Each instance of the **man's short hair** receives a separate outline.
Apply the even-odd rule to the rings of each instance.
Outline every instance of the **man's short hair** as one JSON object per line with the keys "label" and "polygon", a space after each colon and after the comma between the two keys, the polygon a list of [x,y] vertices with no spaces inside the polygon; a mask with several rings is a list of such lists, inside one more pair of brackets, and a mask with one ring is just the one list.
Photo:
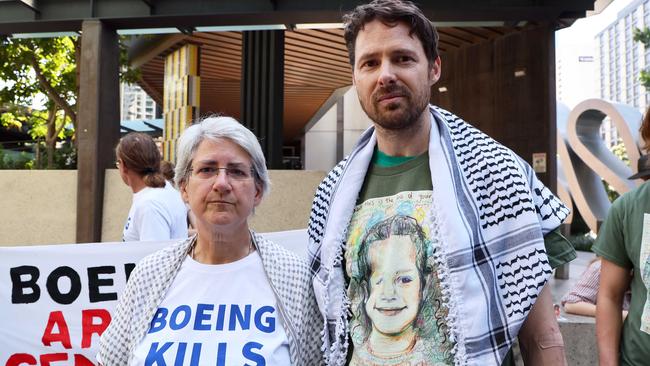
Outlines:
{"label": "man's short hair", "polygon": [[368,4],[358,6],[352,11],[343,16],[344,28],[344,37],[348,51],[350,64],[354,67],[355,61],[355,45],[358,34],[364,27],[368,23],[377,19],[387,26],[395,26],[399,23],[404,23],[410,27],[410,35],[415,34],[421,43],[430,65],[438,58],[438,41],[439,37],[434,25],[422,12],[416,5],[409,1],[403,0],[375,0]]}

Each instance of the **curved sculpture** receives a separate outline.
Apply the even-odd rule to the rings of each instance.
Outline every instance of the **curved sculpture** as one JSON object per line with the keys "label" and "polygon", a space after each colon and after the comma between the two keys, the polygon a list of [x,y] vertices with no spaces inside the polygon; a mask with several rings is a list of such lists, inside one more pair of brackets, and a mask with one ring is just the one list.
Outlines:
{"label": "curved sculpture", "polygon": [[[569,114],[567,109],[567,113],[562,117],[558,115],[557,142],[557,150],[560,164],[568,185],[570,194],[577,208],[585,222],[592,231],[597,232],[599,222],[603,221],[611,204],[610,203],[600,177],[582,160],[575,153],[567,141],[566,130]],[[558,114],[562,113],[559,106]]]}
{"label": "curved sculpture", "polygon": [[[607,181],[619,194],[625,193],[641,183],[640,179],[634,183],[626,178],[637,171],[637,162],[640,156],[638,142],[639,130],[642,114],[630,106],[598,99],[589,99],[579,103],[569,114],[567,108],[558,103],[557,116],[557,148],[562,171],[572,197],[578,210],[591,230],[597,232],[599,223],[603,221],[611,204],[601,180]],[[632,168],[629,167],[609,150],[600,135],[600,127],[605,117],[609,117],[622,139]],[[557,181],[561,184],[561,178]]]}
{"label": "curved sculpture", "polygon": [[[567,125],[567,136],[569,144],[579,157],[619,193],[624,193],[635,187],[634,183],[626,179],[636,168],[636,163],[640,155],[637,142],[641,118],[641,114],[635,109],[626,105],[597,99],[588,99],[578,104],[569,115]],[[622,139],[628,156],[631,162],[635,162],[632,169],[612,153],[606,145],[600,135],[600,128],[603,120],[606,116],[610,117],[613,126],[617,128]]]}

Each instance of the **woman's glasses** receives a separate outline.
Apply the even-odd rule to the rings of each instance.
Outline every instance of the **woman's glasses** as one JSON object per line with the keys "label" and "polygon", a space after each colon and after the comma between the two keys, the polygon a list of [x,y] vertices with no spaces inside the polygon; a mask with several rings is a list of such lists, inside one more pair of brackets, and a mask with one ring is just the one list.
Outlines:
{"label": "woman's glasses", "polygon": [[223,171],[226,175],[229,180],[239,181],[243,181],[253,178],[253,173],[252,168],[248,168],[236,166],[232,167],[227,167],[205,166],[206,167],[191,168],[190,171],[192,174],[192,176],[202,180],[206,180],[215,179]]}

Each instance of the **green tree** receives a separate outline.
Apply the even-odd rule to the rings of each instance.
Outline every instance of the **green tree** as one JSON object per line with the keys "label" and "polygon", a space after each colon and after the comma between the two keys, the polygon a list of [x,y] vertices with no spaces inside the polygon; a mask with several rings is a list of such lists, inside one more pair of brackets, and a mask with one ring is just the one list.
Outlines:
{"label": "green tree", "polygon": [[[646,49],[650,49],[650,30],[647,26],[642,29],[636,28],[634,30],[634,34],[633,38],[635,42],[640,42],[644,45]],[[650,90],[650,71],[647,69],[641,71],[639,77],[640,82],[644,86],[646,90]]]}
{"label": "green tree", "polygon": [[[630,162],[626,152],[624,142],[619,138],[616,145],[612,146],[610,149],[615,156],[622,160],[622,162],[628,166],[630,166]],[[620,195],[611,185],[603,180],[604,185],[610,202],[612,202],[617,199]]]}
{"label": "green tree", "polygon": [[[79,37],[67,37],[32,39],[19,39],[6,37],[0,37],[0,79],[6,83],[0,91],[0,101],[15,107],[10,111],[3,113],[2,125],[18,127],[24,123],[30,126],[30,135],[37,140],[41,139],[45,144],[48,168],[54,168],[54,158],[57,140],[64,137],[64,128],[70,123],[72,128],[76,127],[77,115],[76,96],[78,95],[76,59],[79,52]],[[45,111],[38,111],[19,106],[31,105],[40,95],[46,96]],[[41,165],[37,153],[37,167]]]}
{"label": "green tree", "polygon": [[3,149],[0,149],[0,169],[32,169],[34,162],[28,153],[22,152],[13,157],[7,155]]}
{"label": "green tree", "polygon": [[[5,84],[0,86],[0,106],[4,106],[0,119],[1,126],[19,128],[24,124],[28,125],[30,134],[34,140],[44,143],[48,169],[55,167],[57,142],[67,139],[74,139],[77,122],[78,72],[76,62],[79,58],[81,37],[34,38],[23,39],[0,36],[0,78]],[[140,77],[139,71],[125,66],[121,67],[120,77],[123,81],[134,82]],[[37,111],[26,107],[43,95],[45,99],[45,111]],[[125,37],[120,39],[120,61],[124,66],[127,62]],[[40,149],[37,149],[36,160],[36,168],[42,167]]]}

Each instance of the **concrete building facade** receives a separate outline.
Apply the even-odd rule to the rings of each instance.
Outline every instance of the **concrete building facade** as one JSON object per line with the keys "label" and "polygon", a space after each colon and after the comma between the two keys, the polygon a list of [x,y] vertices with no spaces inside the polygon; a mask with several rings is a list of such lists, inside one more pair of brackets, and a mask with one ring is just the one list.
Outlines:
{"label": "concrete building facade", "polygon": [[[600,98],[626,104],[634,107],[644,114],[650,103],[650,97],[641,83],[639,78],[640,72],[650,66],[650,48],[646,49],[642,43],[634,41],[634,30],[650,27],[650,0],[637,0],[632,2],[618,13],[616,19],[596,35],[596,52],[598,63],[599,94]],[[609,146],[615,145],[620,138],[616,128],[606,120],[602,129],[602,136]]]}
{"label": "concrete building facade", "polygon": [[120,86],[121,107],[120,112],[120,120],[146,120],[156,118],[156,103],[139,85],[133,84],[121,83]]}

